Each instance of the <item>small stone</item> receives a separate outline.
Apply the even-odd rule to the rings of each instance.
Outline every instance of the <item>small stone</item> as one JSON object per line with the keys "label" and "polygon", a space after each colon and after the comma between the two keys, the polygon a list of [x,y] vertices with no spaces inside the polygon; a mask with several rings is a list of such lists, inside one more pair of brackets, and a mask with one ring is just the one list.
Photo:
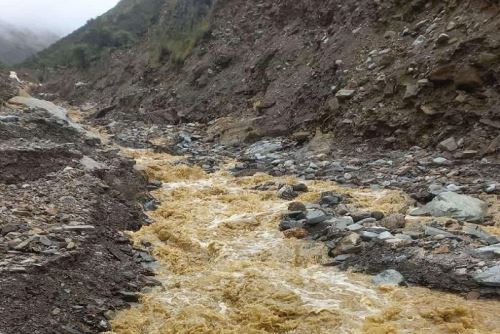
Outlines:
{"label": "small stone", "polygon": [[439,35],[436,42],[439,45],[444,45],[448,43],[450,39],[450,36],[444,33],[443,33]]}
{"label": "small stone", "polygon": [[123,300],[130,303],[135,303],[139,302],[139,297],[140,297],[139,293],[133,292],[124,291],[120,291],[120,295]]}
{"label": "small stone", "polygon": [[328,219],[330,217],[321,210],[311,210],[306,213],[306,219],[308,224],[313,225],[320,223]]}
{"label": "small stone", "polygon": [[477,70],[471,66],[466,65],[460,68],[456,71],[454,80],[456,88],[470,92],[482,87],[483,83],[481,78]]}
{"label": "small stone", "polygon": [[352,233],[347,236],[343,238],[339,245],[335,250],[337,254],[352,253],[355,249],[360,239],[360,235],[356,233]]}
{"label": "small stone", "polygon": [[333,260],[336,262],[343,262],[349,259],[352,255],[350,254],[343,254],[336,256]]}
{"label": "small stone", "polygon": [[423,35],[419,35],[414,41],[412,44],[413,47],[417,47],[421,45],[425,42],[425,37]]}
{"label": "small stone", "polygon": [[155,211],[157,208],[157,203],[154,199],[147,202],[143,205],[145,211]]}
{"label": "small stone", "polygon": [[294,190],[292,186],[286,185],[279,189],[278,194],[277,194],[279,198],[286,200],[290,200],[296,198],[298,195]]}
{"label": "small stone", "polygon": [[95,230],[95,227],[91,225],[63,225],[63,230],[72,231],[88,231]]}
{"label": "small stone", "polygon": [[405,280],[403,276],[397,271],[392,269],[390,269],[382,272],[374,277],[373,276],[372,282],[376,285],[399,285],[403,284]]}
{"label": "small stone", "polygon": [[338,91],[335,96],[340,100],[347,100],[353,97],[355,93],[355,90],[349,89],[342,89]]}
{"label": "small stone", "polygon": [[380,225],[389,229],[393,230],[405,227],[406,223],[405,215],[401,214],[391,214],[381,220]]}
{"label": "small stone", "polygon": [[438,146],[439,148],[452,152],[458,149],[458,146],[456,141],[454,137],[451,137],[439,143]]}
{"label": "small stone", "polygon": [[438,239],[448,238],[446,237],[452,238],[456,237],[453,234],[443,230],[429,226],[426,226],[425,229],[425,235],[430,236],[437,236],[441,237]]}
{"label": "small stone", "polygon": [[451,31],[451,30],[455,29],[456,25],[457,24],[453,21],[451,21],[447,24],[446,29],[447,31]]}
{"label": "small stone", "polygon": [[419,86],[414,84],[407,84],[406,86],[406,90],[403,99],[405,100],[417,97],[419,92]]}
{"label": "small stone", "polygon": [[358,222],[365,219],[370,218],[371,218],[371,213],[369,212],[353,212],[355,213],[351,213],[351,216],[354,221],[354,222]]}
{"label": "small stone", "polygon": [[445,158],[441,157],[438,157],[433,159],[433,163],[440,165],[442,165],[449,164],[449,160]]}
{"label": "small stone", "polygon": [[308,190],[308,189],[307,185],[303,183],[298,183],[300,184],[293,185],[292,187],[294,191],[299,192],[307,192]]}
{"label": "small stone", "polygon": [[384,232],[383,232],[377,237],[382,240],[391,239],[395,237],[390,233],[391,232],[386,231]]}
{"label": "small stone", "polygon": [[371,213],[371,217],[377,220],[378,221],[383,219],[385,215],[384,214],[383,212],[379,211],[375,211]]}
{"label": "small stone", "polygon": [[420,105],[420,110],[425,113],[423,114],[430,115],[435,115],[443,113],[441,112],[436,110],[429,106],[423,105],[421,107]]}
{"label": "small stone", "polygon": [[397,34],[395,31],[389,31],[391,30],[384,32],[384,38],[388,39],[392,39],[396,38]]}
{"label": "small stone", "polygon": [[343,196],[339,194],[329,191],[325,191],[327,192],[322,192],[320,195],[320,205],[325,205],[330,206],[337,205],[341,203],[343,199]]}
{"label": "small stone", "polygon": [[280,231],[285,231],[291,229],[298,228],[302,228],[304,227],[304,223],[302,221],[292,220],[284,220],[280,223],[279,227]]}
{"label": "small stone", "polygon": [[371,217],[369,217],[364,219],[363,219],[357,222],[357,223],[362,225],[374,223],[376,222],[376,219]]}
{"label": "small stone", "polygon": [[288,209],[289,211],[304,212],[308,209],[306,207],[303,203],[299,202],[292,202],[288,205]]}
{"label": "small stone", "polygon": [[325,221],[326,222],[330,224],[332,226],[338,229],[345,229],[349,226],[353,224],[354,224],[354,222],[352,218],[348,216],[343,216],[345,217],[339,217],[331,218]]}
{"label": "small stone", "polygon": [[52,245],[52,241],[48,238],[46,236],[42,236],[39,238],[39,242],[44,245],[46,246],[50,246]]}
{"label": "small stone", "polygon": [[288,238],[292,238],[301,239],[305,238],[308,234],[307,230],[303,228],[292,228],[287,230],[286,230],[283,232],[285,237]]}
{"label": "small stone", "polygon": [[0,122],[9,123],[14,123],[19,121],[19,117],[12,115],[8,115],[4,116],[0,116]]}
{"label": "small stone", "polygon": [[379,234],[378,234],[374,232],[366,231],[362,231],[360,235],[363,240],[369,240],[373,239],[378,238]]}
{"label": "small stone", "polygon": [[355,232],[359,231],[363,229],[363,226],[357,223],[353,223],[355,224],[352,224],[348,226],[347,227],[348,230]]}

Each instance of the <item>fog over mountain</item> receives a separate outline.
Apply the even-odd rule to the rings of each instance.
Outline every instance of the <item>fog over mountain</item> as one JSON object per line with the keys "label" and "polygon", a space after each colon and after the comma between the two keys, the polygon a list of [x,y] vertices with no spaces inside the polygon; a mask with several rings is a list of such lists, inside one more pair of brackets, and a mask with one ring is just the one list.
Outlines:
{"label": "fog over mountain", "polygon": [[35,53],[47,47],[61,37],[53,32],[40,30],[37,31],[24,28],[17,27],[7,23],[0,21],[0,62],[10,65],[20,62],[28,58]]}
{"label": "fog over mountain", "polygon": [[62,37],[82,26],[88,20],[104,13],[115,5],[119,0],[21,0],[16,2],[9,0],[0,0],[0,63],[12,64],[21,62],[37,52],[47,47]]}

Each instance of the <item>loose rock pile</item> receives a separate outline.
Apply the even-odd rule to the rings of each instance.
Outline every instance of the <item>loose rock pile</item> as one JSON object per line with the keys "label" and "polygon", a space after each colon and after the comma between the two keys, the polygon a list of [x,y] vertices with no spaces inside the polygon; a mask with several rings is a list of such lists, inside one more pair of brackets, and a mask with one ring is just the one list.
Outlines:
{"label": "loose rock pile", "polygon": [[156,283],[147,276],[152,274],[149,265],[153,258],[132,248],[122,230],[135,230],[147,222],[136,201],[146,197],[146,179],[133,170],[133,161],[121,157],[92,137],[44,109],[24,107],[4,107],[0,113],[0,298],[0,333],[45,333],[49,331],[60,333],[94,333],[109,329],[107,318],[114,310],[127,306],[134,295],[136,302],[140,288]]}
{"label": "loose rock pile", "polygon": [[435,203],[446,199],[446,210],[430,210],[412,211],[413,215],[420,213],[430,214],[436,217],[446,216],[456,218],[445,221],[432,221],[426,225],[408,218],[403,214],[393,214],[386,216],[381,212],[364,212],[345,204],[342,195],[325,191],[318,202],[306,204],[295,202],[289,203],[289,211],[284,214],[280,227],[287,237],[306,238],[325,242],[333,259],[330,265],[338,266],[343,269],[351,268],[355,270],[374,274],[385,271],[374,279],[375,284],[401,284],[405,281],[409,283],[423,285],[439,289],[467,293],[473,292],[483,296],[499,296],[500,238],[487,233],[478,225],[469,223],[465,221],[482,221],[486,215],[486,204],[478,199],[449,192],[443,193],[426,206],[430,207]]}

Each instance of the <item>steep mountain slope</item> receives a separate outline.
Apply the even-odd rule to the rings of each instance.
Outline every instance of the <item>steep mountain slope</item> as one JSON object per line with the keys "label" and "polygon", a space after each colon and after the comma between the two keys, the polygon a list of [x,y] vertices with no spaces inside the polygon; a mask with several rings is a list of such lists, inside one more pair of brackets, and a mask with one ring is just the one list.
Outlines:
{"label": "steep mountain slope", "polygon": [[11,65],[23,61],[52,44],[60,37],[55,34],[50,32],[38,31],[33,31],[26,29],[17,27],[0,21],[0,62]]}
{"label": "steep mountain slope", "polygon": [[[220,128],[223,137],[225,127],[242,129],[238,138],[252,140],[261,136],[290,133],[300,130],[313,130],[318,127],[335,135],[332,145],[342,139],[342,143],[372,138],[368,143],[380,146],[433,146],[450,137],[462,148],[480,153],[495,152],[498,148],[491,141],[499,135],[500,122],[498,77],[500,68],[499,4],[495,1],[398,1],[376,1],[304,0],[300,1],[182,0],[144,1],[123,1],[112,11],[41,54],[37,64],[49,64],[42,76],[50,83],[46,87],[76,102],[95,100],[110,108],[98,115],[109,119],[134,118],[156,122],[209,121],[222,116],[230,116]],[[89,37],[96,29],[132,35],[129,43],[101,43]],[[86,50],[98,50],[88,58],[80,51],[61,58],[67,67],[54,72],[50,69],[61,50],[74,48],[83,42]],[[150,15],[138,16],[138,31],[131,31],[131,26],[123,25],[142,8],[148,8]],[[74,64],[78,56],[86,61]]]}

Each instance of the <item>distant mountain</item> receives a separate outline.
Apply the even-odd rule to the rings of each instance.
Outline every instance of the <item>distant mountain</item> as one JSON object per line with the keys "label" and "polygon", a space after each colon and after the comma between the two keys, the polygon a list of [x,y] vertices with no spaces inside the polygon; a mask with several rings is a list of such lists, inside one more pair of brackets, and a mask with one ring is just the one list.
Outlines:
{"label": "distant mountain", "polygon": [[28,29],[19,27],[0,21],[0,62],[9,65],[19,63],[23,61],[52,44],[60,38],[59,36],[48,31],[32,31]]}

